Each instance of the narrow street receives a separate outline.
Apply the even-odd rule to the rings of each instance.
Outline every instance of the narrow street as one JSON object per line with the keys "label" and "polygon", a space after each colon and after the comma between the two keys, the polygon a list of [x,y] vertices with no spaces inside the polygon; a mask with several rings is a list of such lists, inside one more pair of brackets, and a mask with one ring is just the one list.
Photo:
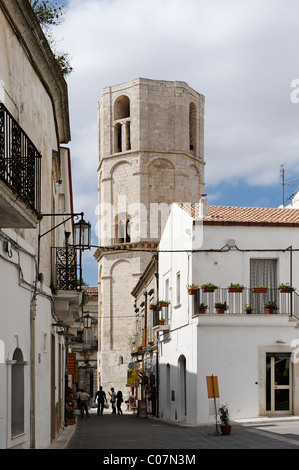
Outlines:
{"label": "narrow street", "polygon": [[[230,436],[215,435],[216,426],[185,426],[169,424],[152,417],[140,418],[135,414],[126,412],[122,415],[111,415],[109,410],[102,416],[97,416],[96,410],[92,409],[89,418],[79,418],[75,428],[64,432],[73,432],[70,438],[63,448],[68,449],[101,449],[106,451],[103,455],[111,455],[110,450],[116,449],[128,451],[141,449],[156,450],[163,449],[163,454],[169,450],[171,455],[179,454],[184,449],[191,452],[183,452],[184,455],[189,455],[190,460],[197,450],[212,449],[270,449],[274,450],[293,449],[299,449],[299,418],[295,417],[275,419],[268,418],[257,420],[253,423],[233,424],[232,432]],[[59,442],[55,445],[59,448]]]}

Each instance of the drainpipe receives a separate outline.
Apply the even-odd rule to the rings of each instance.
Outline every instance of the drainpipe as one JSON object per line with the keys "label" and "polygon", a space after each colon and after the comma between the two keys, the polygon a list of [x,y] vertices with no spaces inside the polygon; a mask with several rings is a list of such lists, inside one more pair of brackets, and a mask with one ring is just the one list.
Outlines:
{"label": "drainpipe", "polygon": [[[293,251],[292,246],[289,247],[290,251],[290,286],[292,286],[292,259]],[[293,316],[293,294],[291,291],[290,298],[290,304],[291,316]]]}
{"label": "drainpipe", "polygon": [[30,411],[31,425],[31,438],[30,447],[34,449],[36,444],[35,439],[36,428],[35,425],[35,406],[36,408],[35,399],[35,376],[36,372],[35,367],[36,364],[35,359],[35,329],[36,307],[36,301],[35,299],[31,301],[30,310],[30,355],[31,369],[30,367],[31,375],[31,407]]}
{"label": "drainpipe", "polygon": [[[159,334],[157,331],[157,343],[156,364],[156,382],[157,386],[156,397],[156,417],[159,417]],[[154,254],[155,264],[155,272],[156,282],[157,300],[159,300],[159,275],[158,258],[158,254]]]}

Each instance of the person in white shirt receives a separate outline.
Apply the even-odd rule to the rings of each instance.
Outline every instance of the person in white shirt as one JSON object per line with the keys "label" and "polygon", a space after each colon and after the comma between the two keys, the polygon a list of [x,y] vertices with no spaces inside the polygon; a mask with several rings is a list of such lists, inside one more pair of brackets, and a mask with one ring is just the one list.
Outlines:
{"label": "person in white shirt", "polygon": [[81,418],[84,418],[84,410],[85,410],[87,418],[89,418],[88,406],[89,398],[90,400],[90,395],[86,392],[83,391],[85,390],[81,390],[78,392],[77,399],[77,400],[79,403],[81,415]]}
{"label": "person in white shirt", "polygon": [[110,401],[112,405],[112,413],[110,414],[116,414],[116,394],[113,387],[111,389],[111,393],[109,392],[110,397],[111,397]]}

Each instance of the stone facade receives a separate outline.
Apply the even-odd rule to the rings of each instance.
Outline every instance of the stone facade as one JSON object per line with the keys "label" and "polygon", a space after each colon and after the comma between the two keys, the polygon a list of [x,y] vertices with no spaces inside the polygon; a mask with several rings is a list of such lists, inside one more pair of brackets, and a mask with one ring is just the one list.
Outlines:
{"label": "stone facade", "polygon": [[139,78],[123,84],[104,88],[98,110],[99,132],[99,223],[98,228],[100,248],[94,253],[99,265],[99,363],[100,381],[104,388],[125,389],[127,365],[130,360],[130,338],[135,332],[134,304],[131,292],[151,259],[151,252],[159,242],[172,202],[198,202],[204,191],[204,97],[192,89],[184,82],[161,81]]}

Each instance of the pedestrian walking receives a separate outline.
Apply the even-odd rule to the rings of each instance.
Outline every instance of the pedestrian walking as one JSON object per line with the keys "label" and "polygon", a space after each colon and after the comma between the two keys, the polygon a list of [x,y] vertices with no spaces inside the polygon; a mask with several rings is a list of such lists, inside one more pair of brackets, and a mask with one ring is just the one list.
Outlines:
{"label": "pedestrian walking", "polygon": [[116,401],[118,414],[123,414],[122,410],[121,409],[121,405],[123,401],[122,391],[118,391],[116,397]]}
{"label": "pedestrian walking", "polygon": [[110,414],[116,414],[116,394],[113,387],[111,389],[111,393],[109,392],[110,397],[111,397],[110,401],[112,406],[112,413]]}
{"label": "pedestrian walking", "polygon": [[106,400],[106,404],[107,402],[106,394],[103,390],[101,385],[99,389],[96,393],[94,401],[95,402],[97,398],[98,404],[97,416],[98,415],[103,415],[104,404]]}
{"label": "pedestrian walking", "polygon": [[84,410],[88,419],[89,417],[88,404],[90,397],[90,395],[82,389],[78,392],[77,398],[77,402],[79,401],[80,412],[81,414],[81,418],[84,418]]}

